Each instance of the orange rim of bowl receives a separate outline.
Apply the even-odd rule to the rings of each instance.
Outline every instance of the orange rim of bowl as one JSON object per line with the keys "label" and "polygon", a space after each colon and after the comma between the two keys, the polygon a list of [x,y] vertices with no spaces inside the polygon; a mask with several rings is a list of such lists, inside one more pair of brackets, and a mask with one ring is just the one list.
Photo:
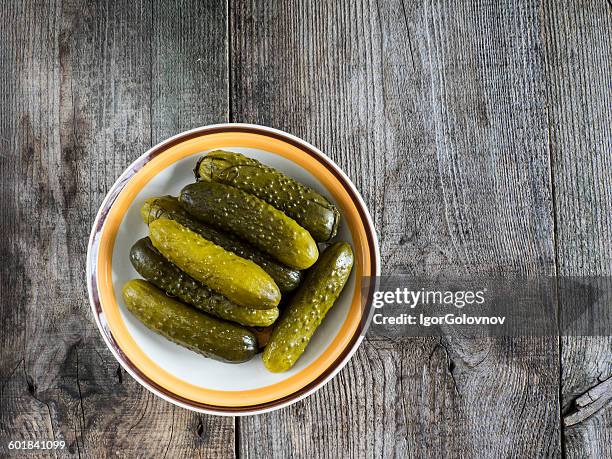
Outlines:
{"label": "orange rim of bowl", "polygon": [[[186,405],[205,410],[228,412],[263,410],[299,398],[326,380],[347,357],[358,342],[369,313],[362,302],[362,278],[377,275],[377,264],[374,231],[364,206],[355,190],[333,163],[309,145],[279,131],[242,125],[226,125],[198,129],[177,136],[155,147],[133,163],[112,188],[101,208],[93,230],[90,245],[93,258],[87,262],[91,272],[88,279],[92,303],[98,324],[115,351],[121,363],[150,386],[167,397]],[[352,235],[355,254],[355,288],[349,312],[337,335],[328,347],[309,366],[279,382],[256,389],[224,391],[204,388],[184,381],[158,366],[137,344],[130,334],[121,316],[112,281],[112,254],[117,233],[127,211],[142,188],[159,172],[177,161],[201,152],[230,146],[260,149],[286,158],[301,166],[315,176],[332,195],[340,207]]]}

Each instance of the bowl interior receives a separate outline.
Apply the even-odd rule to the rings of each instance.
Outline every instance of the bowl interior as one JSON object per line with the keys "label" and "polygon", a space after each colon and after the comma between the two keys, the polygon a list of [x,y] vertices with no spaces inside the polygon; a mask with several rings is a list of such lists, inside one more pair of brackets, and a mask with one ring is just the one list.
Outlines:
{"label": "bowl interior", "polygon": [[[228,364],[209,359],[173,343],[148,329],[127,310],[120,294],[122,287],[128,280],[141,277],[130,264],[129,257],[130,248],[138,240],[148,234],[148,228],[141,219],[139,211],[146,198],[167,195],[177,196],[182,187],[194,181],[193,169],[198,157],[207,151],[203,151],[174,162],[156,175],[140,190],[126,213],[119,227],[113,248],[112,263],[112,283],[122,318],[130,335],[145,354],[160,367],[181,380],[196,386],[208,389],[226,391],[252,390],[280,382],[301,371],[320,356],[338,333],[349,312],[355,288],[356,274],[354,269],[342,294],[314,335],[306,351],[290,371],[280,374],[270,373],[264,366],[260,354],[248,362],[240,364]],[[222,149],[245,154],[279,170],[318,191],[337,205],[330,192],[309,172],[295,163],[281,156],[261,149],[228,146]],[[351,232],[343,218],[335,240],[343,240],[353,244]],[[338,206],[342,215],[347,211]],[[325,246],[319,245],[320,251]]]}

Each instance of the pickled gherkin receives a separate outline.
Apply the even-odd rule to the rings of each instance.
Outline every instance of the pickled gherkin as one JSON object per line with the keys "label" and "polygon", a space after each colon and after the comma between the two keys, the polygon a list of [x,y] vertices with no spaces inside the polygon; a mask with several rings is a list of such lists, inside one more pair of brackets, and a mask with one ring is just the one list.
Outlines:
{"label": "pickled gherkin", "polygon": [[270,276],[260,267],[251,261],[240,257],[207,240],[173,220],[163,218],[153,221],[149,224],[150,238],[154,246],[164,257],[193,278],[221,294],[238,305],[258,309],[269,309],[277,306],[281,298],[280,291]]}
{"label": "pickled gherkin", "polygon": [[308,232],[285,214],[258,198],[236,188],[214,182],[199,182],[185,186],[179,195],[179,201],[188,212],[204,222],[232,232],[286,265],[299,269],[305,269],[313,265],[318,256],[318,249],[315,241]]}
{"label": "pickled gherkin", "polygon": [[168,196],[164,196],[147,199],[141,209],[141,216],[147,225],[152,221],[165,217],[173,220],[199,234],[206,239],[241,257],[252,261],[258,265],[270,275],[281,291],[285,293],[294,290],[299,284],[301,280],[301,272],[283,265],[250,245],[239,240],[239,239],[196,220],[183,209],[176,197]]}
{"label": "pickled gherkin", "polygon": [[226,362],[237,363],[244,362],[252,358],[257,351],[257,341],[255,335],[243,327],[211,317],[167,296],[164,292],[144,280],[137,279],[126,282],[122,290],[122,295],[128,310],[138,318],[145,326],[172,341],[202,355]]}
{"label": "pickled gherkin", "polygon": [[264,365],[272,372],[281,372],[289,370],[303,353],[317,328],[340,294],[349,277],[353,264],[353,253],[350,245],[344,242],[337,242],[324,250],[315,266],[310,270],[302,284],[286,307],[283,314],[274,328],[271,338],[264,351],[263,356]]}
{"label": "pickled gherkin", "polygon": [[321,242],[328,241],[336,235],[339,222],[339,213],[336,207],[327,199],[313,189],[258,161],[238,153],[217,150],[207,154],[199,160],[194,171],[197,180],[218,182],[235,187],[255,196],[282,211],[307,230],[315,240]]}
{"label": "pickled gherkin", "polygon": [[279,314],[278,308],[264,309],[252,309],[237,305],[218,293],[187,275],[174,265],[164,258],[154,246],[148,237],[136,241],[130,251],[130,260],[136,271],[148,281],[162,290],[186,303],[196,307],[209,314],[247,326],[262,327],[268,326],[275,322]]}

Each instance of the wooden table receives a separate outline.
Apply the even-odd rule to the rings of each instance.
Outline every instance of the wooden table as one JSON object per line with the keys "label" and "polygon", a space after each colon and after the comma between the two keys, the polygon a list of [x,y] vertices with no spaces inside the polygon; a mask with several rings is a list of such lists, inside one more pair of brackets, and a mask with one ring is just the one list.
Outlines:
{"label": "wooden table", "polygon": [[[68,447],[50,455],[88,457],[298,456],[523,457],[545,456],[612,457],[612,413],[611,407],[612,339],[601,337],[503,338],[474,340],[419,338],[392,341],[368,338],[344,370],[320,392],[280,412],[240,419],[200,415],[176,407],[150,394],[121,369],[103,343],[90,312],[84,276],[89,229],[104,195],[124,168],[152,145],[182,130],[225,121],[258,123],[283,129],[316,144],[349,174],[370,208],[379,234],[385,273],[431,274],[450,267],[460,273],[612,274],[612,7],[605,0],[563,1],[269,1],[6,1],[0,5],[0,135],[1,199],[0,456],[11,439],[63,439]],[[576,412],[576,398],[594,388],[599,398]]]}

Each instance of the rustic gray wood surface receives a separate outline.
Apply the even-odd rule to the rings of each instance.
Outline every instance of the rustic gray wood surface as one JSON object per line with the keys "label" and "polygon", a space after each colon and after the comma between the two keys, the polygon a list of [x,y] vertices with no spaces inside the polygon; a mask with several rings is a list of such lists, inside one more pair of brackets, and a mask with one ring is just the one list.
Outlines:
{"label": "rustic gray wood surface", "polygon": [[[562,275],[612,275],[612,50],[610,44],[610,33],[612,29],[612,8],[609,2],[583,2],[565,7],[549,1],[544,7],[548,12],[543,23],[547,58],[547,97],[549,108],[549,144],[552,167],[552,180],[555,191],[556,231],[555,235],[558,272]],[[612,457],[612,410],[610,404],[612,391],[612,337],[564,337],[561,341],[561,399],[564,421],[564,449],[569,457]]]}
{"label": "rustic gray wood surface", "polygon": [[222,121],[253,122],[284,129],[317,145],[347,171],[371,210],[380,239],[384,271],[430,274],[445,270],[460,273],[612,274],[612,9],[605,0],[573,2],[449,1],[265,2],[213,1],[71,1],[0,2],[0,275],[0,456],[6,456],[8,440],[63,439],[68,448],[37,456],[82,457],[290,457],[403,456],[414,457],[612,457],[612,338],[530,338],[466,340],[456,336],[398,340],[367,339],[345,369],[320,392],[286,409],[265,415],[237,419],[200,415],[172,406],[149,393],[123,372],[105,346],[91,317],[84,280],[86,244],[91,224],[104,195],[125,167],[154,143],[189,128]]}

